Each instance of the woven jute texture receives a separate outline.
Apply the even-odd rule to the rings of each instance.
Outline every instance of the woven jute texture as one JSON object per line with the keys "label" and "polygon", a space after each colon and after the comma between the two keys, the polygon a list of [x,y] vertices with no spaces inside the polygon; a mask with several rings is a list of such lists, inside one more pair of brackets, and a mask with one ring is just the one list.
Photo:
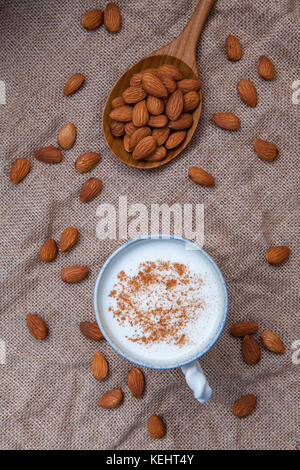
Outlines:
{"label": "woven jute texture", "polygon": [[[187,149],[171,163],[159,169],[144,172],[127,167],[116,159],[106,146],[101,129],[101,115],[108,92],[121,73],[139,59],[172,40],[183,29],[197,4],[195,0],[167,1],[142,0],[118,1],[123,21],[119,34],[109,34],[103,26],[89,33],[80,26],[81,15],[87,9],[106,6],[104,1],[12,1],[0,1],[0,79],[6,85],[6,104],[0,104],[1,146],[1,288],[0,339],[6,350],[5,364],[0,364],[0,447],[4,449],[296,449],[299,420],[299,366],[293,345],[300,338],[297,255],[299,251],[299,194],[297,184],[298,105],[293,102],[293,82],[299,78],[299,43],[296,1],[218,0],[215,5],[197,47],[197,63],[203,86],[203,110],[197,130]],[[219,264],[228,285],[230,306],[227,324],[219,340],[200,361],[214,392],[208,404],[200,405],[193,397],[180,370],[157,371],[144,370],[147,385],[142,400],[130,396],[126,383],[131,364],[117,354],[104,342],[92,342],[79,333],[79,321],[93,320],[92,292],[97,273],[108,256],[123,240],[99,240],[96,235],[98,204],[110,203],[117,207],[120,195],[128,196],[128,203],[178,203],[205,204],[205,249]],[[286,345],[286,353],[281,357],[264,350],[259,364],[250,367],[242,361],[239,339],[231,338],[227,329],[235,320],[256,319],[260,331],[271,329],[278,333]],[[55,144],[58,131],[63,123],[75,122],[78,133],[76,143],[58,165],[42,164],[32,157],[38,147]],[[67,225],[76,225],[80,234],[79,242],[73,250],[48,264],[39,262],[39,250],[46,237],[58,238]],[[30,336],[24,323],[28,312],[41,314],[49,326],[49,337],[41,343]],[[85,264],[92,270],[89,277],[78,285],[65,285],[60,278],[60,269],[71,264]],[[236,399],[248,392],[258,396],[256,411],[246,419],[240,420],[232,415],[231,406]],[[236,92],[237,81],[245,77],[252,79],[258,91],[258,105],[253,110],[242,103]],[[217,128],[210,120],[212,113],[229,110],[240,117],[241,129],[233,134]],[[254,154],[251,142],[254,138],[268,139],[279,147],[279,157],[272,163],[264,162]],[[102,159],[90,176],[77,173],[74,168],[75,157],[87,151],[100,151]],[[103,180],[103,192],[89,204],[80,203],[78,195],[81,184],[92,175]],[[29,174],[17,187],[9,183],[10,165],[18,157],[28,157],[33,165]],[[105,391],[120,386],[124,392],[124,402],[119,409],[105,410],[97,407],[97,401]],[[215,176],[216,185],[213,189],[198,186],[188,179],[187,172],[191,165],[201,166]],[[271,245],[289,245],[291,256],[282,266],[272,267],[265,262],[264,253]],[[103,382],[97,382],[91,374],[91,359],[98,349],[108,358],[110,374]],[[153,412],[164,417],[168,432],[163,440],[152,440],[147,432],[147,419]],[[230,33],[236,34],[243,46],[243,59],[236,63],[229,62],[224,51],[225,38]],[[276,65],[276,78],[268,83],[257,75],[257,59],[262,54],[269,56]],[[87,79],[81,90],[69,97],[62,96],[63,87],[70,74],[83,72]]]}

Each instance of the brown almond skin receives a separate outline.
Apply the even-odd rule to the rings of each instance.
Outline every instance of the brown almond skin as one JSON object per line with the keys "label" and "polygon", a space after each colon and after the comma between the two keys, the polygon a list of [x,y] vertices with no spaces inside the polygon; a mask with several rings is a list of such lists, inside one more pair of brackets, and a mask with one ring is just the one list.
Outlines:
{"label": "brown almond skin", "polygon": [[31,335],[35,338],[39,340],[41,340],[45,339],[48,335],[48,329],[43,319],[39,316],[35,314],[28,314],[26,318],[26,321],[27,327]]}
{"label": "brown almond skin", "polygon": [[76,266],[72,266],[62,269],[61,272],[61,278],[64,282],[69,283],[76,283],[82,280],[87,277],[89,273],[89,269],[87,267],[83,266],[78,266],[74,265]]}
{"label": "brown almond skin", "polygon": [[253,84],[250,80],[246,79],[241,79],[243,80],[240,80],[237,86],[237,90],[240,97],[245,104],[251,107],[256,107],[257,103],[257,93],[255,88]]}
{"label": "brown almond skin", "polygon": [[155,139],[151,136],[147,136],[140,141],[135,148],[132,155],[133,159],[138,160],[143,159],[148,157],[154,153],[157,147],[157,144]]}
{"label": "brown almond skin", "polygon": [[147,72],[142,74],[142,85],[144,89],[148,94],[161,98],[168,97],[168,92],[166,88],[159,78],[155,75],[152,73]]}
{"label": "brown almond skin", "polygon": [[180,80],[182,80],[184,78],[182,72],[175,66],[171,64],[162,64],[158,69],[158,73],[160,73],[165,74],[170,76],[177,81]]}
{"label": "brown almond skin", "polygon": [[99,328],[97,322],[92,322],[86,321],[88,322],[81,322],[79,326],[81,333],[86,337],[93,340],[98,341],[105,339]]}
{"label": "brown almond skin", "polygon": [[130,122],[126,123],[124,127],[125,131],[125,132],[129,137],[139,128],[135,126],[134,126],[133,122]]}
{"label": "brown almond skin", "polygon": [[115,408],[119,406],[123,398],[122,390],[118,389],[114,389],[108,392],[107,392],[100,398],[98,402],[98,406],[108,409]]}
{"label": "brown almond skin", "polygon": [[85,80],[85,76],[84,75],[79,73],[75,73],[69,78],[65,85],[64,90],[64,95],[67,96],[68,96],[76,92],[83,84]]}
{"label": "brown almond skin", "polygon": [[163,113],[164,109],[164,103],[162,99],[151,95],[149,95],[146,102],[147,107],[148,111],[151,115],[159,115]]}
{"label": "brown almond skin", "polygon": [[92,152],[88,152],[88,153],[83,154],[78,157],[75,163],[75,167],[78,172],[83,173],[90,171],[100,160],[101,158],[100,154]]}
{"label": "brown almond skin", "polygon": [[140,398],[143,393],[144,387],[144,376],[141,370],[136,368],[132,368],[128,374],[127,380],[128,386],[132,395],[136,398]]}
{"label": "brown almond skin", "polygon": [[121,22],[121,17],[119,9],[117,5],[113,2],[109,2],[106,7],[104,13],[104,23],[105,27],[109,32],[114,33],[118,32],[120,30]]}
{"label": "brown almond skin", "polygon": [[113,136],[118,138],[123,136],[125,133],[125,127],[124,123],[112,120],[110,125],[110,129],[111,133]]}
{"label": "brown almond skin", "polygon": [[215,182],[214,177],[208,173],[204,170],[198,167],[190,167],[188,173],[189,178],[194,182],[201,185],[206,186],[214,186]]}
{"label": "brown almond skin", "polygon": [[57,254],[57,248],[56,243],[54,239],[47,239],[43,245],[40,250],[40,260],[44,262],[50,262],[54,260],[56,258]]}
{"label": "brown almond skin", "polygon": [[280,339],[276,334],[269,330],[265,330],[261,335],[261,341],[265,348],[272,352],[279,354],[284,354],[285,352],[285,347],[283,343]]}
{"label": "brown almond skin", "polygon": [[271,248],[266,252],[265,257],[266,261],[270,264],[274,265],[278,265],[285,261],[288,257],[291,251],[289,247],[285,246],[276,246]]}
{"label": "brown almond skin", "polygon": [[200,102],[200,96],[198,92],[194,91],[191,91],[184,94],[183,97],[184,104],[183,109],[184,112],[188,112],[193,110],[198,107],[198,106]]}
{"label": "brown almond skin", "polygon": [[148,125],[152,127],[159,128],[165,127],[168,123],[168,119],[166,115],[162,114],[160,115],[150,116],[149,120],[148,121]]}
{"label": "brown almond skin", "polygon": [[82,16],[81,21],[82,26],[89,31],[97,29],[103,22],[103,13],[101,10],[97,9],[93,9],[88,11]]}
{"label": "brown almond skin", "polygon": [[61,253],[63,253],[68,251],[77,243],[78,239],[78,231],[75,227],[69,226],[67,227],[66,227],[62,234],[60,238],[59,245],[59,249]]}
{"label": "brown almond skin", "polygon": [[140,127],[142,128],[138,128],[129,138],[129,142],[128,147],[131,152],[141,140],[146,137],[151,135],[151,129],[148,127]]}
{"label": "brown almond skin", "polygon": [[254,365],[255,364],[260,360],[261,354],[259,343],[251,336],[247,335],[243,337],[242,346],[242,352],[243,358],[246,363],[250,365]]}
{"label": "brown almond skin", "polygon": [[179,81],[178,81],[177,85],[178,89],[182,91],[184,93],[191,91],[199,91],[202,85],[200,81],[195,79],[183,79]]}
{"label": "brown almond skin", "polygon": [[170,132],[170,131],[169,127],[164,127],[162,128],[154,128],[152,132],[152,136],[154,137],[157,142],[158,146],[162,146],[167,140],[169,136]]}
{"label": "brown almond skin", "polygon": [[154,414],[148,419],[148,431],[151,437],[156,438],[154,439],[159,439],[164,437],[166,432],[164,423],[160,417]]}
{"label": "brown almond skin", "polygon": [[59,132],[57,139],[57,142],[60,147],[64,149],[69,149],[73,146],[76,139],[76,128],[74,124],[72,123],[68,123],[64,125],[63,125]]}
{"label": "brown almond skin", "polygon": [[156,151],[151,155],[150,156],[145,158],[145,160],[154,162],[161,161],[166,157],[167,153],[166,148],[163,146],[159,146],[161,147],[157,147]]}
{"label": "brown almond skin", "polygon": [[232,34],[227,37],[225,46],[226,48],[226,53],[228,58],[233,61],[237,61],[241,59],[242,55],[242,47],[240,42],[237,37],[236,37]]}
{"label": "brown almond skin", "polygon": [[140,86],[136,87],[130,87],[125,90],[122,95],[124,101],[128,104],[134,104],[146,98],[147,94],[144,89]]}
{"label": "brown almond skin", "polygon": [[264,55],[263,55],[259,57],[258,66],[258,73],[263,79],[267,80],[271,80],[274,78],[275,74],[275,68],[273,63],[269,58]]}
{"label": "brown almond skin", "polygon": [[135,127],[143,127],[147,125],[149,119],[149,115],[145,100],[143,100],[135,104],[135,105],[133,109],[132,121]]}
{"label": "brown almond skin", "polygon": [[161,81],[167,90],[168,93],[171,94],[174,92],[175,92],[177,85],[175,80],[170,76],[166,74],[158,72],[156,75]]}
{"label": "brown almond skin", "polygon": [[122,106],[126,104],[123,98],[121,97],[123,96],[119,96],[119,97],[114,98],[111,103],[112,108],[114,109],[118,107]]}
{"label": "brown almond skin", "polygon": [[119,106],[111,111],[109,115],[111,119],[121,122],[128,122],[132,121],[133,113],[133,107],[125,104],[126,105],[120,106]]}
{"label": "brown almond skin", "polygon": [[216,113],[212,116],[211,120],[219,127],[226,130],[235,130],[239,129],[240,125],[240,123],[239,118],[235,115],[231,113],[223,112],[225,113]]}
{"label": "brown almond skin", "polygon": [[177,90],[172,93],[167,102],[166,109],[166,114],[170,120],[175,121],[179,118],[183,111],[184,101],[184,99],[183,94],[181,90]]}
{"label": "brown almond skin", "polygon": [[28,159],[24,158],[17,158],[13,163],[11,167],[10,174],[10,182],[14,184],[17,184],[23,180],[29,172],[30,170],[30,162]]}
{"label": "brown almond skin", "polygon": [[62,158],[62,155],[61,150],[53,146],[48,146],[39,149],[34,152],[34,157],[38,160],[45,163],[57,163],[61,162]]}
{"label": "brown almond skin", "polygon": [[102,353],[98,352],[96,352],[93,358],[92,365],[92,371],[94,378],[98,380],[102,380],[107,376],[108,372],[108,365],[107,361]]}
{"label": "brown almond skin", "polygon": [[193,123],[193,118],[192,114],[188,113],[184,113],[175,121],[170,121],[169,123],[169,127],[173,130],[183,130],[187,129],[191,127]]}
{"label": "brown almond skin", "polygon": [[258,324],[255,322],[240,321],[233,324],[230,328],[230,334],[235,337],[242,337],[246,335],[250,335],[257,331],[258,329]]}
{"label": "brown almond skin", "polygon": [[131,153],[130,142],[130,138],[126,133],[123,138],[123,145],[126,152]]}
{"label": "brown almond skin", "polygon": [[80,201],[83,202],[88,202],[96,197],[100,192],[102,188],[102,182],[97,178],[91,178],[85,182],[82,186],[80,193]]}
{"label": "brown almond skin", "polygon": [[165,144],[165,147],[169,150],[170,150],[177,147],[185,140],[186,136],[186,131],[184,130],[182,131],[177,131],[170,134]]}
{"label": "brown almond skin", "polygon": [[271,162],[276,158],[278,154],[278,150],[276,146],[272,143],[265,140],[256,139],[253,142],[254,149],[257,155],[262,159],[266,161]]}
{"label": "brown almond skin", "polygon": [[249,394],[242,397],[238,400],[236,401],[232,407],[232,411],[234,415],[240,418],[243,418],[249,415],[254,409],[256,405],[256,401],[257,401],[256,395],[252,394]]}

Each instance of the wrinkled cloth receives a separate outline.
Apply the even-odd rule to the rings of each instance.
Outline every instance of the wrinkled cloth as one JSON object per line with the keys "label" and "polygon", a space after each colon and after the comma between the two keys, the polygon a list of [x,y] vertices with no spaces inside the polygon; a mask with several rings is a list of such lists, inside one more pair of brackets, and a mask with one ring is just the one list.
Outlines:
{"label": "wrinkled cloth", "polygon": [[[107,147],[101,129],[101,114],[110,89],[121,74],[136,61],[169,42],[180,33],[193,13],[197,1],[118,1],[122,16],[122,28],[118,34],[109,34],[103,26],[92,32],[85,31],[80,24],[81,15],[90,8],[105,8],[105,2],[57,1],[0,1],[1,66],[0,77],[6,87],[6,104],[0,104],[1,147],[1,285],[0,339],[6,350],[5,364],[0,364],[0,449],[296,449],[299,424],[299,366],[293,358],[294,343],[299,337],[299,272],[296,265],[299,248],[299,195],[297,183],[298,105],[293,102],[293,82],[299,78],[299,13],[294,0],[274,1],[218,0],[213,9],[197,46],[197,64],[203,87],[203,107],[200,121],[192,140],[183,153],[168,165],[149,171],[136,170],[119,162]],[[145,370],[146,388],[142,399],[134,399],[127,389],[127,374],[132,366],[106,344],[87,340],[79,331],[80,321],[94,320],[92,296],[96,276],[105,260],[124,240],[99,240],[96,235],[98,204],[110,203],[117,207],[120,195],[127,195],[128,203],[205,204],[205,249],[220,266],[228,287],[230,304],[227,323],[219,340],[200,361],[214,393],[208,404],[201,405],[193,397],[180,370]],[[282,357],[263,350],[261,361],[253,367],[242,361],[240,340],[229,335],[228,328],[234,321],[257,320],[260,334],[266,328],[278,333],[287,348]],[[77,139],[73,148],[63,152],[63,161],[56,165],[43,164],[33,158],[34,151],[43,146],[56,144],[57,134],[63,124],[72,121],[77,127]],[[80,236],[75,248],[50,263],[39,262],[39,249],[48,236],[58,241],[63,230],[68,225],[77,226]],[[24,320],[29,312],[41,315],[49,325],[49,337],[42,342],[30,337]],[[243,421],[232,415],[231,406],[236,399],[249,392],[258,396],[256,410]],[[60,278],[60,269],[73,264],[83,264],[91,269],[89,277],[78,285],[65,285]],[[253,110],[242,103],[236,91],[237,82],[244,77],[251,79],[257,88],[258,104]],[[102,194],[88,204],[80,203],[78,195],[81,184],[91,176],[99,177],[103,182]],[[235,132],[225,132],[210,121],[213,112],[231,111],[239,116],[242,128]],[[263,161],[255,155],[251,142],[256,138],[266,139],[278,145],[279,155],[273,163]],[[102,160],[89,174],[80,174],[73,169],[76,156],[89,151],[101,152]],[[28,157],[31,162],[31,172],[18,186],[9,182],[10,166],[17,157]],[[119,386],[124,390],[124,402],[118,409],[104,410],[96,405],[103,392]],[[265,262],[264,253],[272,245],[289,245],[292,254],[284,264],[275,268]],[[215,188],[197,186],[187,177],[188,167],[201,166],[216,178]],[[96,382],[91,373],[92,356],[99,349],[109,361],[109,375],[104,381]],[[243,45],[243,57],[238,63],[229,62],[223,45],[229,32],[235,34]],[[168,428],[163,440],[153,440],[147,433],[147,419],[153,413],[161,415]],[[257,73],[257,60],[262,53],[271,58],[276,66],[276,78],[271,82],[264,81]],[[85,85],[75,95],[64,97],[62,91],[66,80],[75,72],[85,73]]]}

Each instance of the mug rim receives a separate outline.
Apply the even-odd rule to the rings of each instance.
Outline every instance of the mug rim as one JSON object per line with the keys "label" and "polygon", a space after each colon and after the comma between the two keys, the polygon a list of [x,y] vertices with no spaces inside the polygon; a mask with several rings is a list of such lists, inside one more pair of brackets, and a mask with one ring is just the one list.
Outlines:
{"label": "mug rim", "polygon": [[[222,273],[219,267],[212,257],[203,249],[193,242],[187,239],[173,235],[157,234],[149,234],[128,241],[119,246],[111,253],[102,266],[97,276],[95,283],[93,295],[93,304],[95,317],[101,332],[108,343],[116,352],[130,362],[137,365],[150,369],[165,370],[177,368],[185,366],[193,362],[201,357],[208,352],[216,342],[222,333],[228,314],[228,291],[226,283]],[[195,354],[181,363],[175,363],[167,366],[153,365],[146,364],[142,361],[131,357],[120,349],[109,336],[105,330],[101,321],[98,305],[98,297],[100,282],[105,270],[108,265],[119,252],[140,241],[152,240],[153,239],[172,239],[187,243],[193,246],[205,256],[214,268],[222,285],[224,296],[224,311],[220,322],[217,329],[216,333],[203,351]]]}

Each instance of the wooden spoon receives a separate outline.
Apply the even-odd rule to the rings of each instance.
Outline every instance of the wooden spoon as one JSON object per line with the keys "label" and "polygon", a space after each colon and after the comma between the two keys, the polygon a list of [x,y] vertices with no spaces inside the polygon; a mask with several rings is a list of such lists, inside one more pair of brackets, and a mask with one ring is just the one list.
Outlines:
{"label": "wooden spoon", "polygon": [[137,161],[133,159],[130,153],[126,152],[123,146],[123,139],[114,137],[110,131],[110,127],[111,119],[109,115],[112,109],[111,103],[114,98],[121,96],[124,90],[129,87],[130,78],[134,74],[148,68],[156,68],[165,63],[174,65],[178,67],[186,78],[198,78],[198,74],[196,62],[196,47],[199,36],[204,26],[205,22],[214,3],[214,0],[200,0],[190,20],[181,34],[170,43],[141,60],[131,67],[121,76],[112,89],[105,105],[102,118],[104,136],[109,147],[116,157],[121,161],[130,166],[144,169],[148,169],[164,165],[176,157],[187,145],[191,139],[196,128],[200,117],[202,105],[202,97],[200,91],[200,104],[193,113],[193,126],[188,130],[186,138],[182,144],[176,148],[168,151],[165,159],[158,162],[151,162],[140,160]]}

